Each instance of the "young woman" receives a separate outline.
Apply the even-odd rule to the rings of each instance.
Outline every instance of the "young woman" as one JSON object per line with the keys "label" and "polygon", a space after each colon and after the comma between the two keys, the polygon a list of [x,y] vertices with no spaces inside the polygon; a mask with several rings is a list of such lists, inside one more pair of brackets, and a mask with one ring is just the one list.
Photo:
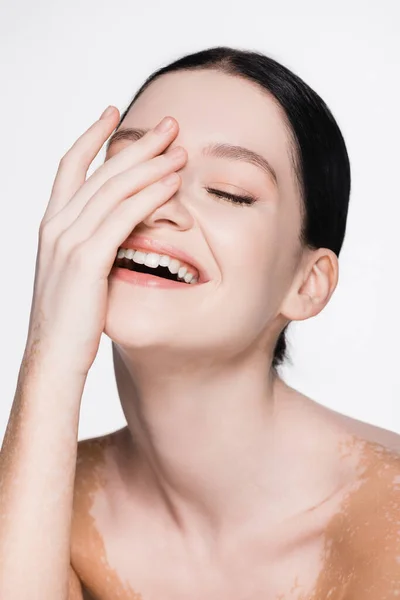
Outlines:
{"label": "young woman", "polygon": [[[350,190],[350,169],[345,144],[335,119],[320,97],[287,68],[259,53],[222,47],[191,54],[154,73],[143,85],[121,118],[112,106],[75,143],[61,160],[40,230],[34,290],[27,342],[1,456],[0,599],[81,600],[203,600],[389,600],[400,596],[400,463],[398,435],[337,414],[287,385],[277,371],[285,356],[285,331],[289,323],[316,316],[328,303],[338,282],[338,258],[344,238]],[[116,382],[127,425],[118,431],[77,443],[80,404],[86,377],[96,355],[102,331],[112,340]],[[88,166],[108,139],[105,163],[86,179]]]}

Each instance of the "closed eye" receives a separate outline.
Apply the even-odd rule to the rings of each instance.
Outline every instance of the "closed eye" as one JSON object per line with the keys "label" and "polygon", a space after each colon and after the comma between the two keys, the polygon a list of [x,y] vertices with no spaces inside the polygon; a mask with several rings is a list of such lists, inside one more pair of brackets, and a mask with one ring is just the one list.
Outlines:
{"label": "closed eye", "polygon": [[224,198],[231,202],[235,204],[242,205],[251,205],[258,199],[250,195],[237,195],[226,192],[212,188],[206,187],[205,189],[211,194],[221,198]]}

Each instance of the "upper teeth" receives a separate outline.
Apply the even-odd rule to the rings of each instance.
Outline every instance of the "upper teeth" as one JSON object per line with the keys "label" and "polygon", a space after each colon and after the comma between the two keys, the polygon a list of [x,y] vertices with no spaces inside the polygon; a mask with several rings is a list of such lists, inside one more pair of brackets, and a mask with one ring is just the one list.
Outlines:
{"label": "upper teeth", "polygon": [[187,266],[186,266],[178,260],[167,255],[161,255],[154,253],[147,253],[139,250],[120,248],[117,255],[117,259],[125,258],[130,259],[139,264],[144,264],[149,267],[156,268],[159,266],[168,267],[168,268],[172,274],[178,274],[178,279],[183,279],[186,283],[190,283],[192,284],[197,283],[198,279],[194,273],[189,271]]}

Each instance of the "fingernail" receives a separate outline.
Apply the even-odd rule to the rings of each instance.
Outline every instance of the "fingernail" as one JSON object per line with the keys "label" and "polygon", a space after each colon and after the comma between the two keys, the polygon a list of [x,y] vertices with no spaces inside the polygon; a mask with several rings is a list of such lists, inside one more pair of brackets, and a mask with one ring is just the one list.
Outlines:
{"label": "fingernail", "polygon": [[164,117],[161,122],[156,126],[155,131],[160,133],[164,133],[168,131],[173,127],[174,121],[169,117]]}
{"label": "fingernail", "polygon": [[185,155],[185,151],[183,147],[179,146],[167,151],[165,155],[166,156],[174,160],[182,157]]}
{"label": "fingernail", "polygon": [[104,111],[100,117],[100,120],[108,117],[113,113],[114,109],[115,108],[111,105],[104,110]]}

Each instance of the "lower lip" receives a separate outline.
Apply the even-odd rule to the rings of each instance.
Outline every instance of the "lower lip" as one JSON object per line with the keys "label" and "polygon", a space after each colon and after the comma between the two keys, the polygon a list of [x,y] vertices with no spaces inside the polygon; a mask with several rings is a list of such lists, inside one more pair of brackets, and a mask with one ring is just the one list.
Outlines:
{"label": "lower lip", "polygon": [[145,287],[158,288],[188,288],[198,284],[189,284],[166,279],[148,274],[129,270],[129,269],[117,267],[113,267],[109,275],[132,284],[141,285]]}

